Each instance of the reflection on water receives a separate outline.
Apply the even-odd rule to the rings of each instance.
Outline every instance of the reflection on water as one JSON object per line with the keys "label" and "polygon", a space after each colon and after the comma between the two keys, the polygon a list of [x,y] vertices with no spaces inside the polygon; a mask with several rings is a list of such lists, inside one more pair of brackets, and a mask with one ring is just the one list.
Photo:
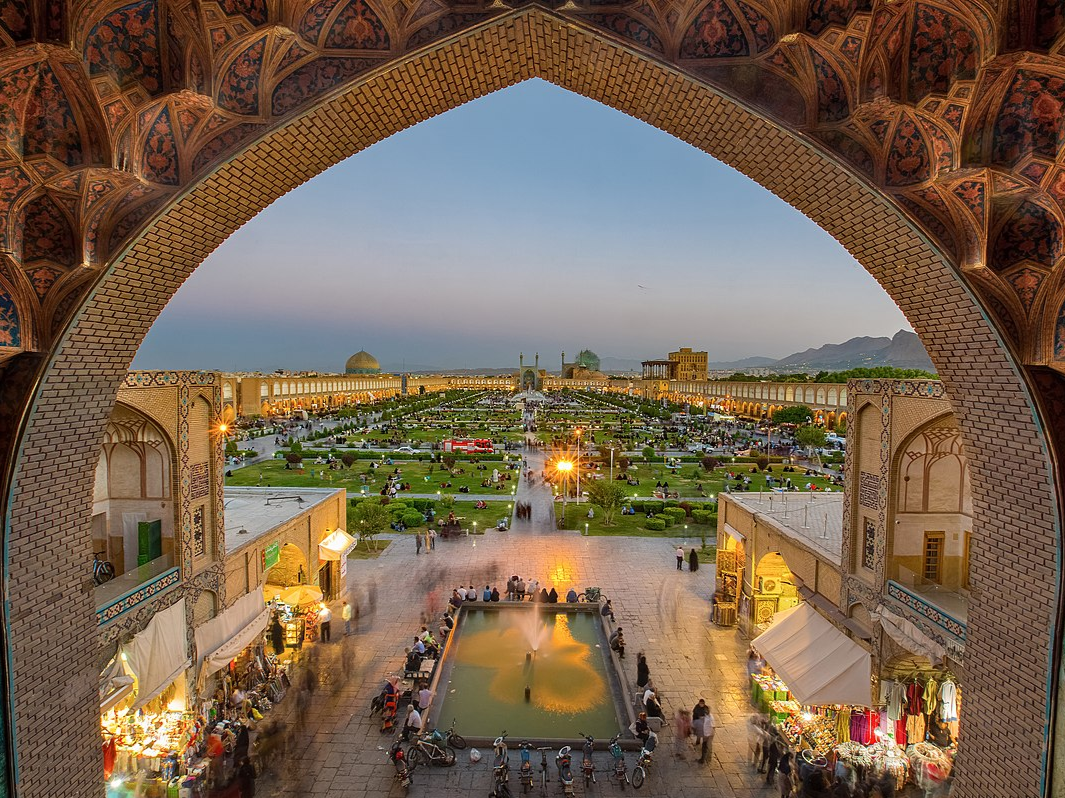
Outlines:
{"label": "reflection on water", "polygon": [[522,618],[516,613],[499,613],[499,628],[464,634],[455,653],[456,663],[486,669],[488,677],[487,691],[491,698],[502,704],[522,704],[526,686],[531,687],[531,704],[544,712],[571,715],[592,710],[609,701],[606,684],[602,675],[593,663],[601,656],[589,644],[574,638],[566,613],[556,613],[545,617],[546,626],[539,638],[539,647],[529,661],[526,657],[530,650],[527,634],[521,628]]}

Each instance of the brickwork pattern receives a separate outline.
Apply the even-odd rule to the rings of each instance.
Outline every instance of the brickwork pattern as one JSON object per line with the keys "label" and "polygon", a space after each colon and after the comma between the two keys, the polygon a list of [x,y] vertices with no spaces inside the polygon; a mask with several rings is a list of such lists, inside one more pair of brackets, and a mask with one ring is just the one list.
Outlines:
{"label": "brickwork pattern", "polygon": [[[480,23],[454,38],[380,70],[348,89],[325,95],[318,108],[278,128],[231,158],[189,191],[144,213],[151,223],[105,270],[57,343],[35,394],[21,439],[8,505],[10,640],[21,796],[100,794],[95,661],[95,625],[84,565],[91,560],[87,508],[101,432],[128,365],[148,327],[177,288],[210,251],[263,207],[330,166],[405,127],[535,75],[639,118],[704,150],[759,182],[831,233],[867,268],[905,312],[931,354],[950,393],[972,462],[976,525],[972,549],[973,605],[969,620],[965,737],[967,769],[956,785],[959,798],[1041,795],[1047,750],[1048,671],[1055,618],[1058,539],[1052,470],[1031,399],[999,332],[928,235],[913,227],[900,203],[874,188],[851,166],[739,101],[575,21],[532,7]],[[1000,678],[1003,659],[1011,662],[1010,680]],[[67,752],[59,767],[54,750]]]}

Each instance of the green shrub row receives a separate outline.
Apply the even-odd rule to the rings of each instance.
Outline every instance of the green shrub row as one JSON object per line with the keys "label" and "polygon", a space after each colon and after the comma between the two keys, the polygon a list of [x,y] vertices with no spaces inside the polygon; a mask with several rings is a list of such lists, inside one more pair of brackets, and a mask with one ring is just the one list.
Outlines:
{"label": "green shrub row", "polygon": [[667,526],[666,522],[659,517],[655,517],[647,520],[646,521],[643,526],[650,531],[664,531]]}

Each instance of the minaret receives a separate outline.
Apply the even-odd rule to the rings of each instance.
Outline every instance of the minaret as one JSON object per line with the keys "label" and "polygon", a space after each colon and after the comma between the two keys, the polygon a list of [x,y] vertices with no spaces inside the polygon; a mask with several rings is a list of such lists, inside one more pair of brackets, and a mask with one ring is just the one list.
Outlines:
{"label": "minaret", "polygon": [[562,368],[564,371],[565,361],[565,354],[562,350],[561,355]]}
{"label": "minaret", "polygon": [[522,369],[523,367],[523,353],[520,353],[519,358],[519,368]]}
{"label": "minaret", "polygon": [[535,355],[535,366],[534,366],[537,372],[538,372],[538,357],[539,359],[538,352]]}

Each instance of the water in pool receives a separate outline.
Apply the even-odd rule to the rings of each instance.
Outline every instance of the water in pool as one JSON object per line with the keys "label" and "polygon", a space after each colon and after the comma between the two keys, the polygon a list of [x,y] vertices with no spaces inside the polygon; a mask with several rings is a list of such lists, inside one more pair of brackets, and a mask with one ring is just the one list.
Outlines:
{"label": "water in pool", "polygon": [[[489,611],[466,611],[449,655],[451,662],[449,683],[438,688],[444,696],[437,724],[446,727],[455,717],[460,734],[493,738],[506,728],[512,741],[528,738],[575,738],[580,730],[606,740],[620,729],[606,673],[597,616],[589,613],[563,613],[535,605],[519,610]],[[525,700],[525,687],[530,687],[530,701]]]}

